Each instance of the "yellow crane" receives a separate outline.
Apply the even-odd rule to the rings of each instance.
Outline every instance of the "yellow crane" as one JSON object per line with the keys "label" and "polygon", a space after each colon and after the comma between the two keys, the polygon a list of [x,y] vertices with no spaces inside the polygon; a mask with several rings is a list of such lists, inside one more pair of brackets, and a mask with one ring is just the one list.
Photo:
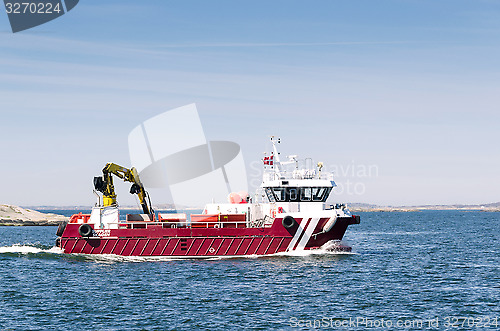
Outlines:
{"label": "yellow crane", "polygon": [[94,177],[94,185],[95,189],[103,194],[103,206],[116,206],[117,204],[115,189],[114,188],[112,175],[115,175],[125,181],[131,182],[132,184],[130,191],[131,194],[137,194],[144,213],[150,215],[154,214],[148,194],[145,190],[143,185],[140,180],[137,170],[133,167],[129,169],[113,163],[107,163],[103,169],[103,176]]}

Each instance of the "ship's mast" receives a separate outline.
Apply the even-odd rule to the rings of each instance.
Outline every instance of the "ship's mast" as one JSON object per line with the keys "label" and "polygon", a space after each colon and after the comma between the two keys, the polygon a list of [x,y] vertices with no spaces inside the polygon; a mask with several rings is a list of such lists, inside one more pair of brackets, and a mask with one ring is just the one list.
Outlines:
{"label": "ship's mast", "polygon": [[276,145],[280,143],[280,138],[274,137],[276,136],[271,136],[271,141],[273,145],[273,154],[274,158],[273,163],[273,167],[275,172],[275,176],[276,176],[278,180],[281,176],[281,171],[282,173],[280,158],[277,149]]}

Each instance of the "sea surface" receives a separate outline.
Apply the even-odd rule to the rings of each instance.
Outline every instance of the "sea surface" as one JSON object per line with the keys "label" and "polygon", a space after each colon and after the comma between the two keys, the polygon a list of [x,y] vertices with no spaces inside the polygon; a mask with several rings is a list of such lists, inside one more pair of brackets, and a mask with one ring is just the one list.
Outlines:
{"label": "sea surface", "polygon": [[[302,252],[296,255],[206,260],[153,260],[112,256],[65,255],[54,247],[56,227],[0,227],[0,330],[148,330],[243,329],[264,330],[268,329],[397,330],[500,330],[500,213],[469,211],[425,211],[404,213],[361,213],[361,224],[348,227],[344,242],[353,247],[353,253],[343,254]],[[75,211],[57,211],[68,216]]]}

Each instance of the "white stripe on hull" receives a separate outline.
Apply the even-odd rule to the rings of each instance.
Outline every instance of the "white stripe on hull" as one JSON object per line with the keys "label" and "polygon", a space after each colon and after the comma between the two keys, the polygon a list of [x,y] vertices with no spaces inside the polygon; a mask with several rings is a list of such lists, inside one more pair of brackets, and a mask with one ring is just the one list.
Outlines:
{"label": "white stripe on hull", "polygon": [[321,218],[312,218],[305,230],[305,234],[304,235],[301,239],[297,247],[296,246],[296,250],[303,250],[310,238],[312,233],[316,227],[320,219]]}
{"label": "white stripe on hull", "polygon": [[301,224],[299,224],[296,232],[293,238],[289,244],[286,251],[294,250],[293,249],[293,248],[296,244],[304,230],[304,229],[302,226],[303,223],[305,227],[306,226],[309,219],[302,219]]}

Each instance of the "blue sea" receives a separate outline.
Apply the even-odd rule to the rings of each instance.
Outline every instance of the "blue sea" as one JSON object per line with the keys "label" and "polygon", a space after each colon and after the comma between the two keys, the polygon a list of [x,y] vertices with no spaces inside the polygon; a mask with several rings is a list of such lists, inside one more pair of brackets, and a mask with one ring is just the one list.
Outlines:
{"label": "blue sea", "polygon": [[[281,256],[206,260],[159,260],[110,256],[65,255],[54,247],[56,227],[0,227],[0,330],[125,330],[190,330],[237,329],[270,330],[309,329],[356,330],[500,330],[500,213],[469,211],[425,211],[404,213],[361,213],[361,224],[348,227],[344,242],[353,247],[352,253],[336,254],[325,252]],[[69,216],[74,211],[58,211]]]}

